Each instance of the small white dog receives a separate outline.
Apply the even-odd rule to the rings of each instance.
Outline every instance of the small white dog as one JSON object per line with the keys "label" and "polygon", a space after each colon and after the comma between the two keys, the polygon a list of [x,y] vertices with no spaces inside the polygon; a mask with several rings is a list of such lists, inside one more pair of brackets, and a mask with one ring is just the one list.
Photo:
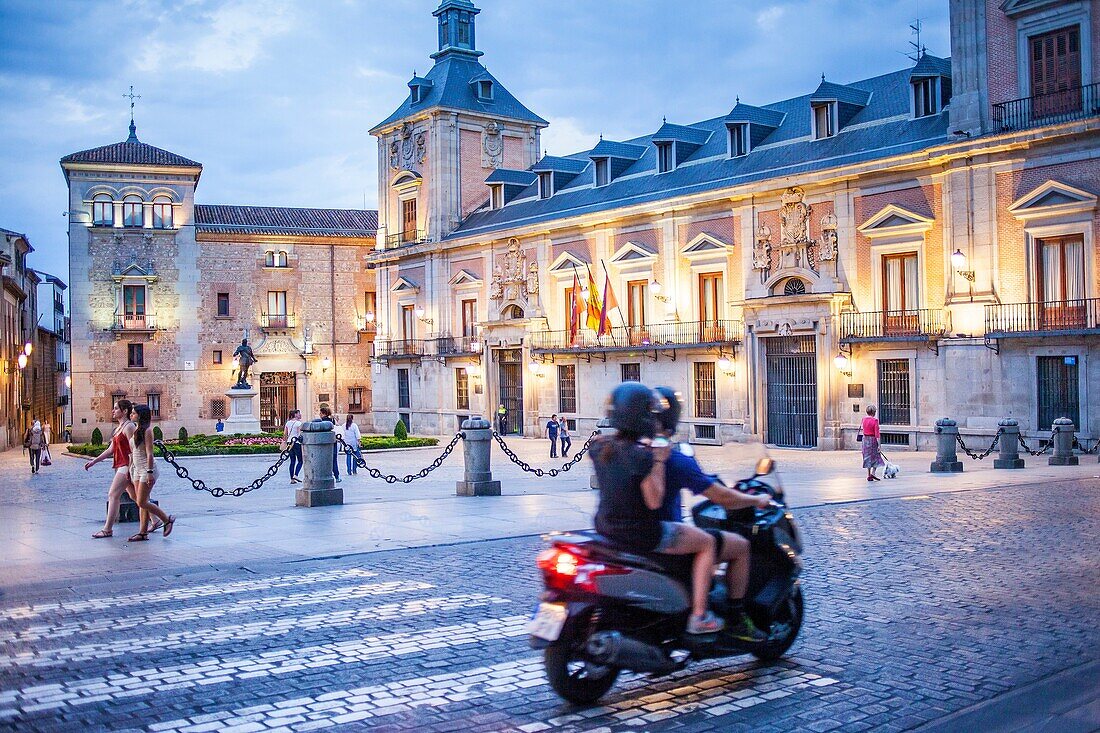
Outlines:
{"label": "small white dog", "polygon": [[896,479],[900,472],[900,467],[896,464],[885,458],[885,466],[883,474],[886,479]]}

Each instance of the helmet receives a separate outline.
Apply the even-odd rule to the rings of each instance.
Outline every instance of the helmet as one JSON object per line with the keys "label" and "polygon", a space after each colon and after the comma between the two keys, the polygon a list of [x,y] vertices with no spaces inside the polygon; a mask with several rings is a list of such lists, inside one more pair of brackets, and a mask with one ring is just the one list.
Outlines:
{"label": "helmet", "polygon": [[650,437],[655,434],[657,425],[657,416],[667,407],[665,398],[639,382],[626,382],[619,385],[611,394],[608,415],[612,426],[625,437]]}
{"label": "helmet", "polygon": [[667,401],[667,408],[662,411],[657,417],[658,426],[661,431],[667,433],[672,433],[675,431],[682,413],[682,401],[679,393],[671,387],[663,386],[655,387],[655,390],[659,395]]}

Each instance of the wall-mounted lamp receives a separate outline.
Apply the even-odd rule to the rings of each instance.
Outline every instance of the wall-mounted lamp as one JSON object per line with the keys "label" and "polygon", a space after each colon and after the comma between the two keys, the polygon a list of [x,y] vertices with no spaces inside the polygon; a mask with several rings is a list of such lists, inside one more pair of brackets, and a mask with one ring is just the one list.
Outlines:
{"label": "wall-mounted lamp", "polygon": [[23,352],[27,357],[31,356],[34,348],[32,342],[26,342],[23,348]]}
{"label": "wall-mounted lamp", "polygon": [[951,256],[952,265],[960,276],[972,283],[976,281],[976,275],[974,270],[964,270],[967,263],[967,257],[957,248]]}
{"label": "wall-mounted lamp", "polygon": [[732,377],[735,376],[735,370],[733,361],[729,358],[724,356],[719,358],[717,362],[718,369],[728,376]]}
{"label": "wall-mounted lamp", "polygon": [[662,294],[663,287],[659,281],[653,280],[650,285],[650,289],[655,299],[666,304],[671,302],[671,298]]}
{"label": "wall-mounted lamp", "polygon": [[430,318],[425,317],[426,310],[422,307],[417,307],[414,312],[417,318],[421,321],[431,326],[435,322]]}
{"label": "wall-mounted lamp", "polygon": [[850,378],[853,373],[850,359],[846,353],[840,352],[834,359],[834,365],[840,373]]}
{"label": "wall-mounted lamp", "polygon": [[533,375],[538,378],[542,378],[545,374],[545,369],[542,363],[536,361],[532,361],[529,368]]}
{"label": "wall-mounted lamp", "polygon": [[72,382],[72,376],[67,374],[64,378],[64,382],[66,389],[71,388]]}
{"label": "wall-mounted lamp", "polygon": [[484,351],[484,343],[479,339],[475,339],[471,344],[471,346],[473,353],[480,354]]}
{"label": "wall-mounted lamp", "polygon": [[28,362],[28,358],[26,354],[19,354],[17,361],[18,367],[21,371],[26,368]]}
{"label": "wall-mounted lamp", "polygon": [[366,323],[373,323],[375,320],[375,313],[371,311],[366,311],[364,318]]}
{"label": "wall-mounted lamp", "polygon": [[322,373],[325,373],[331,364],[331,360],[327,355],[321,361]]}

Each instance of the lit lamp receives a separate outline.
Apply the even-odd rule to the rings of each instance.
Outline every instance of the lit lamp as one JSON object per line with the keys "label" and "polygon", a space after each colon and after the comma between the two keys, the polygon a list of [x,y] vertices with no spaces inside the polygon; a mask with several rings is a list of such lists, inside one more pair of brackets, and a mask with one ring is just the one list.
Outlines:
{"label": "lit lamp", "polygon": [[727,357],[722,357],[718,359],[717,364],[718,368],[725,374],[731,377],[735,375],[733,361]]}
{"label": "lit lamp", "polygon": [[331,364],[331,359],[327,356],[322,358],[321,364],[323,373],[327,372],[327,370]]}
{"label": "lit lamp", "polygon": [[415,314],[418,319],[423,322],[429,325],[433,325],[433,320],[425,317],[426,310],[422,307],[415,308]]}
{"label": "lit lamp", "polygon": [[26,342],[23,349],[23,353],[28,357],[32,355],[33,349],[33,344],[30,342]]}
{"label": "lit lamp", "polygon": [[472,342],[471,347],[474,353],[479,354],[483,353],[484,345],[480,339],[476,339]]}
{"label": "lit lamp", "polygon": [[375,315],[373,311],[367,311],[365,315],[365,322],[369,324],[374,323],[375,319]]}
{"label": "lit lamp", "polygon": [[540,378],[544,376],[544,370],[543,365],[539,362],[532,361],[530,365],[530,370],[536,377]]}
{"label": "lit lamp", "polygon": [[670,302],[671,298],[662,294],[663,287],[659,281],[653,280],[650,285],[650,289],[655,299],[666,304]]}
{"label": "lit lamp", "polygon": [[840,352],[834,359],[834,364],[838,371],[848,377],[852,376],[852,371],[851,362],[847,354]]}
{"label": "lit lamp", "polygon": [[232,369],[237,372],[240,368],[240,360],[238,356],[234,356],[232,362]]}
{"label": "lit lamp", "polygon": [[66,375],[64,379],[64,383],[66,388],[71,388],[72,383],[72,379],[71,375]]}
{"label": "lit lamp", "polygon": [[28,361],[27,354],[19,354],[17,360],[18,368],[21,370],[26,368]]}
{"label": "lit lamp", "polygon": [[959,275],[971,283],[975,282],[976,275],[974,270],[965,270],[967,259],[960,249],[956,249],[951,256],[951,262],[957,273]]}

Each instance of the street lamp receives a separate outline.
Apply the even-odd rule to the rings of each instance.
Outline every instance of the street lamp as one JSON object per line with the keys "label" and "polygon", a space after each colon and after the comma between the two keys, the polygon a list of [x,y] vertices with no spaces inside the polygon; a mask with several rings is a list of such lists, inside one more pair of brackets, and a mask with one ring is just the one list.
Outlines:
{"label": "street lamp", "polygon": [[965,254],[961,252],[961,249],[957,249],[952,253],[951,258],[952,265],[960,276],[972,283],[976,281],[976,275],[974,270],[964,270],[967,263],[967,259]]}
{"label": "street lamp", "polygon": [[28,361],[27,354],[19,354],[17,359],[18,367],[21,371],[26,368]]}
{"label": "street lamp", "polygon": [[322,358],[321,364],[323,373],[327,372],[327,370],[331,364],[331,359],[327,356]]}
{"label": "street lamp", "polygon": [[650,289],[654,298],[659,301],[666,304],[670,302],[671,298],[662,294],[663,288],[660,282],[655,279],[651,282]]}
{"label": "street lamp", "polygon": [[834,364],[838,371],[846,376],[851,377],[853,372],[852,371],[851,363],[849,358],[846,353],[840,352],[834,359]]}
{"label": "street lamp", "polygon": [[530,370],[536,377],[540,378],[544,376],[544,370],[543,366],[540,362],[532,361],[530,365]]}
{"label": "street lamp", "polygon": [[732,359],[726,357],[722,357],[718,359],[717,364],[718,368],[725,374],[732,377],[735,373]]}
{"label": "street lamp", "polygon": [[32,342],[27,342],[24,344],[23,351],[24,355],[28,357],[32,354],[34,348]]}

